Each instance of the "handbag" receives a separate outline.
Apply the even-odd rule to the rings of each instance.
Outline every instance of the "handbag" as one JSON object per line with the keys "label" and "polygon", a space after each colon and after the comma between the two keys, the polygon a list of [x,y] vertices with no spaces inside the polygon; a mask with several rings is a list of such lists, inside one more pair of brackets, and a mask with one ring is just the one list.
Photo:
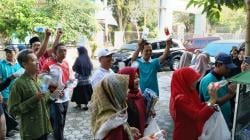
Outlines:
{"label": "handbag", "polygon": [[214,112],[206,122],[203,128],[203,129],[201,136],[197,139],[200,140],[230,140],[231,138],[231,134],[229,130],[227,125],[220,108],[221,107],[217,106],[218,110],[219,111]]}

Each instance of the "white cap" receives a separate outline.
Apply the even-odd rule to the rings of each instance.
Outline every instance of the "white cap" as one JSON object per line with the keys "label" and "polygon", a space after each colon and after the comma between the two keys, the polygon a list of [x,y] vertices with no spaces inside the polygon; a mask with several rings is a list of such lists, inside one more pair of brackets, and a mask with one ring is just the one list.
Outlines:
{"label": "white cap", "polygon": [[113,52],[110,52],[108,49],[104,48],[100,48],[102,49],[98,50],[97,57],[99,58],[104,56],[108,56],[113,54]]}

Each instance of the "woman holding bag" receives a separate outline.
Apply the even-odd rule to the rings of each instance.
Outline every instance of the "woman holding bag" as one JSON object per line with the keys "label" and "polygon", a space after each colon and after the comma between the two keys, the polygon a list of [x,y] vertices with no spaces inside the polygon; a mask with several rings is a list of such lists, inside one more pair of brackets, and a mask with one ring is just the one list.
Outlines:
{"label": "woman holding bag", "polygon": [[124,67],[126,68],[122,68],[118,73],[120,74],[129,75],[129,84],[128,89],[129,87],[127,98],[128,110],[127,108],[128,114],[128,121],[129,125],[138,129],[139,129],[141,134],[143,135],[146,124],[146,109],[144,101],[144,98],[139,88],[139,82],[138,69],[136,68],[128,67]]}
{"label": "woman holding bag", "polygon": [[170,115],[172,116],[174,123],[174,129],[173,140],[197,140],[200,135],[201,135],[203,127],[205,123],[214,112],[215,110],[214,105],[217,98],[215,89],[211,88],[210,93],[211,98],[207,104],[200,101],[198,94],[196,90],[196,85],[201,75],[193,69],[188,67],[184,67],[174,72],[171,83],[171,87],[170,108]]}

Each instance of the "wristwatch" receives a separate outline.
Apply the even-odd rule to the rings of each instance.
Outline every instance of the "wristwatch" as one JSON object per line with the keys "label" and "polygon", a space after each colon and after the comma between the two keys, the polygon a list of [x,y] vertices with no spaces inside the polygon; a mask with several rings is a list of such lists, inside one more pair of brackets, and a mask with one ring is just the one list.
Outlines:
{"label": "wristwatch", "polygon": [[211,102],[207,102],[207,105],[210,107],[212,107],[212,103]]}
{"label": "wristwatch", "polygon": [[213,106],[211,102],[207,102],[207,106],[211,108],[216,111],[218,111],[217,104],[213,104]]}

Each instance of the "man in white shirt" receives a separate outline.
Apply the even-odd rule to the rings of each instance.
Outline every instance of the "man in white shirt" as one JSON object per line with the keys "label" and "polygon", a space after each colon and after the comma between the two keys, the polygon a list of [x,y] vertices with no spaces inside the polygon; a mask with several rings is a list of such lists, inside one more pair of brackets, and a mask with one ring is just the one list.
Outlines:
{"label": "man in white shirt", "polygon": [[112,62],[112,55],[113,53],[108,50],[109,49],[103,48],[98,51],[97,56],[99,60],[100,64],[100,67],[96,70],[95,71],[92,76],[91,79],[92,88],[94,89],[97,84],[104,78],[106,74],[115,73],[111,70]]}

